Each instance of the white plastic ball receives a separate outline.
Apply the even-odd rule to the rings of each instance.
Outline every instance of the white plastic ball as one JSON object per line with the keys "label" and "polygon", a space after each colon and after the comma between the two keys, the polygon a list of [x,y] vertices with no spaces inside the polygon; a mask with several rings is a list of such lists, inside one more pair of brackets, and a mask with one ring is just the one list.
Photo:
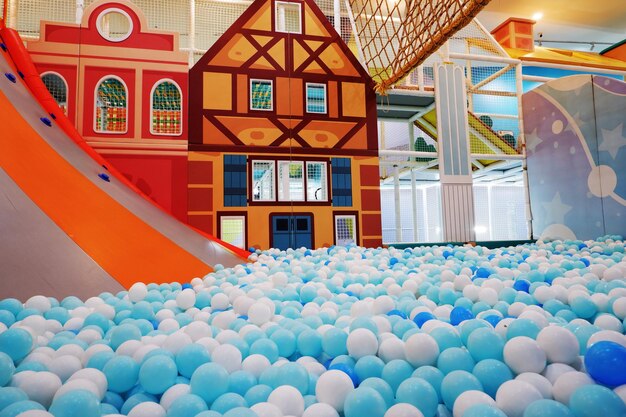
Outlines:
{"label": "white plastic ball", "polygon": [[71,355],[64,355],[54,359],[48,366],[49,371],[57,375],[63,382],[67,380],[70,376],[82,368],[82,364],[79,358]]}
{"label": "white plastic ball", "polygon": [[279,407],[284,415],[292,415],[298,417],[302,416],[304,409],[304,399],[301,393],[294,387],[287,385],[282,385],[273,390],[266,401]]}
{"label": "white plastic ball", "polygon": [[563,327],[552,325],[542,329],[537,336],[537,343],[541,349],[545,352],[548,362],[553,363],[562,363],[569,364],[575,361],[579,353],[579,343],[577,337],[570,331]]}
{"label": "white plastic ball", "polygon": [[510,380],[503,383],[498,389],[496,395],[496,405],[509,417],[522,417],[526,408],[533,402],[544,398],[534,386],[527,382],[518,380]]}
{"label": "white plastic ball", "polygon": [[233,345],[227,344],[217,346],[212,352],[211,355],[212,362],[216,363],[222,366],[230,373],[241,369],[242,365],[242,355],[240,351]]}
{"label": "white plastic ball", "polygon": [[626,347],[626,336],[622,333],[610,330],[602,330],[591,335],[587,342],[587,348],[588,348],[595,343],[601,341],[609,341],[614,342]]}
{"label": "white plastic ball", "polygon": [[405,343],[405,350],[406,360],[412,365],[417,368],[417,367],[435,364],[440,351],[439,347],[435,339],[431,336],[425,333],[417,333],[410,336]]}
{"label": "white plastic ball", "polygon": [[383,361],[388,362],[395,359],[399,359],[406,360],[405,351],[405,347],[403,341],[395,337],[389,337],[380,343],[378,353],[380,357]]}
{"label": "white plastic ball", "polygon": [[167,411],[175,400],[181,396],[189,394],[191,390],[190,385],[186,384],[176,384],[165,391],[165,392],[161,397],[160,401],[160,405]]}
{"label": "white plastic ball", "polygon": [[196,294],[194,290],[190,288],[186,288],[176,295],[176,303],[180,309],[186,310],[194,306],[196,299]]}
{"label": "white plastic ball", "polygon": [[324,403],[314,403],[307,408],[303,413],[302,417],[339,417],[339,413],[333,407],[328,404]]}
{"label": "white plastic ball", "polygon": [[568,372],[568,373],[561,374],[553,385],[553,395],[555,400],[567,405],[569,404],[569,400],[571,395],[575,390],[584,385],[591,385],[596,383],[586,374],[582,372]]}
{"label": "white plastic ball", "polygon": [[161,321],[160,321],[158,326],[158,330],[166,333],[170,333],[179,330],[180,326],[180,325],[177,320],[176,320],[172,318],[166,318]]}
{"label": "white plastic ball", "polygon": [[192,343],[192,339],[189,335],[182,331],[178,331],[167,336],[161,347],[164,349],[176,354],[184,347]]}
{"label": "white plastic ball", "polygon": [[242,369],[253,374],[257,378],[259,378],[263,371],[271,366],[269,359],[263,355],[259,354],[252,354],[245,358],[242,363]]}
{"label": "white plastic ball", "polygon": [[38,310],[39,312],[44,313],[51,309],[51,301],[46,297],[41,295],[37,295],[28,299],[24,304],[25,308]]}
{"label": "white plastic ball", "polygon": [[140,403],[131,409],[129,413],[128,412],[128,417],[166,417],[166,411],[160,404],[153,402],[148,401]]}
{"label": "white plastic ball", "polygon": [[626,317],[626,297],[621,297],[617,299],[613,302],[612,308],[614,313],[619,319],[624,320]]}
{"label": "white plastic ball", "polygon": [[346,344],[349,355],[356,360],[369,355],[376,355],[379,346],[377,336],[369,330],[364,328],[358,328],[351,332],[348,336]]}
{"label": "white plastic ball", "polygon": [[319,402],[328,404],[339,412],[343,411],[344,401],[349,393],[354,390],[353,382],[347,374],[338,370],[329,370],[320,376],[317,382],[315,390],[316,396]]}
{"label": "white plastic ball", "polygon": [[81,390],[88,391],[92,393],[100,399],[99,394],[100,391],[96,383],[86,379],[73,379],[75,380],[68,381],[60,387],[54,395],[54,399],[55,399],[70,391]]}
{"label": "white plastic ball", "polygon": [[250,307],[248,311],[249,322],[257,325],[261,325],[268,322],[271,318],[272,314],[271,310],[269,306],[262,302],[256,302]]}
{"label": "white plastic ball", "polygon": [[576,369],[569,365],[557,363],[553,363],[555,364],[550,364],[546,367],[542,373],[542,375],[546,377],[551,384],[554,385],[557,379],[563,374],[569,372],[575,372]]}
{"label": "white plastic ball", "polygon": [[405,403],[398,403],[389,408],[384,415],[384,417],[424,417],[422,412],[417,408],[411,404]]}
{"label": "white plastic ball", "polygon": [[42,371],[28,376],[19,383],[18,387],[24,391],[30,400],[37,402],[48,409],[56,392],[61,388],[62,384],[61,380],[55,373]]}
{"label": "white plastic ball", "polygon": [[614,316],[610,314],[602,314],[597,316],[594,321],[594,325],[599,327],[604,330],[609,330],[617,332],[621,332],[624,328],[621,320]]}
{"label": "white plastic ball", "polygon": [[44,410],[36,410],[33,409],[22,412],[15,417],[55,417],[50,413]]}
{"label": "white plastic ball", "polygon": [[208,323],[200,321],[194,321],[185,327],[184,331],[191,339],[194,342],[201,338],[206,337],[212,337],[212,331],[210,326]]}
{"label": "white plastic ball", "polygon": [[271,403],[267,402],[261,402],[253,405],[250,409],[256,413],[258,417],[282,417],[283,415],[282,410],[277,406]]}
{"label": "white plastic ball", "polygon": [[522,336],[511,338],[505,345],[503,353],[505,362],[515,374],[519,374],[527,372],[541,373],[546,365],[546,354],[539,346],[536,341],[528,337]]}
{"label": "white plastic ball", "polygon": [[481,391],[475,390],[468,390],[460,394],[456,399],[453,406],[453,417],[462,417],[466,410],[475,405],[483,404],[495,407],[496,403],[490,396],[485,393]]}
{"label": "white plastic ball", "polygon": [[144,299],[148,293],[148,290],[146,284],[139,282],[132,285],[128,292],[128,297],[131,302],[136,303]]}
{"label": "white plastic ball", "polygon": [[552,385],[548,379],[541,374],[533,373],[523,373],[516,376],[515,379],[527,382],[534,386],[542,395],[546,399],[553,399],[552,389]]}

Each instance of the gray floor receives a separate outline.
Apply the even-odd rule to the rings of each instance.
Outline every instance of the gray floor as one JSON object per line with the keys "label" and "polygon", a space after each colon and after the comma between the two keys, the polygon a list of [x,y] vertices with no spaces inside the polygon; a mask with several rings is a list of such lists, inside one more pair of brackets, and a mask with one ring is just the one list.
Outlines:
{"label": "gray floor", "polygon": [[31,296],[37,294],[55,297],[59,299],[72,295],[85,299],[107,291],[114,293],[123,290],[122,286],[97,264],[25,194],[0,167],[0,237],[0,299],[11,297],[24,301]]}

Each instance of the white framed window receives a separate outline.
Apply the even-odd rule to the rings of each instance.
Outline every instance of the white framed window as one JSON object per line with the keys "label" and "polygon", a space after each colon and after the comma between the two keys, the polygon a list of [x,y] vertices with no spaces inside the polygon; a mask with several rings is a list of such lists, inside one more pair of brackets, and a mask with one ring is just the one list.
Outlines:
{"label": "white framed window", "polygon": [[176,82],[170,79],[161,79],[153,87],[150,96],[151,114],[150,129],[150,134],[157,135],[178,136],[182,134],[182,93],[180,88]]}
{"label": "white framed window", "polygon": [[127,95],[127,88],[123,80],[113,75],[109,75],[102,78],[96,85],[95,93],[94,116],[94,131],[99,133],[122,134],[128,132],[127,115],[128,104]]}
{"label": "white framed window", "polygon": [[276,201],[275,190],[275,161],[259,160],[254,160],[252,163],[252,180],[253,184],[252,191],[252,200],[257,202],[268,201]]}
{"label": "white framed window", "polygon": [[220,239],[237,247],[245,249],[246,239],[246,217],[242,215],[222,215],[220,218]]}
{"label": "white framed window", "polygon": [[335,215],[334,219],[335,223],[335,244],[341,246],[345,246],[357,243],[357,230],[356,215]]}
{"label": "white framed window", "polygon": [[317,83],[306,83],[306,109],[307,113],[311,113],[324,114],[327,112],[327,102],[326,85]]}
{"label": "white framed window", "polygon": [[111,42],[120,42],[126,40],[131,34],[133,30],[133,24],[132,20],[127,12],[119,8],[108,8],[99,14],[96,21],[96,27],[99,34],[105,39]]}
{"label": "white framed window", "polygon": [[68,85],[66,81],[63,76],[58,73],[51,71],[41,74],[42,81],[51,95],[55,100],[62,111],[66,116],[68,113],[68,102],[67,98],[68,94]]}
{"label": "white framed window", "polygon": [[304,184],[304,165],[302,161],[278,161],[278,201],[305,201]]}
{"label": "white framed window", "polygon": [[321,201],[325,202],[328,201],[328,192],[327,169],[327,163],[314,161],[306,161],[306,171],[307,201]]}
{"label": "white framed window", "polygon": [[250,110],[260,110],[269,111],[273,110],[273,80],[250,79]]}
{"label": "white framed window", "polygon": [[294,33],[298,34],[302,33],[301,3],[293,2],[277,1],[275,4],[275,29],[277,32],[290,33]]}

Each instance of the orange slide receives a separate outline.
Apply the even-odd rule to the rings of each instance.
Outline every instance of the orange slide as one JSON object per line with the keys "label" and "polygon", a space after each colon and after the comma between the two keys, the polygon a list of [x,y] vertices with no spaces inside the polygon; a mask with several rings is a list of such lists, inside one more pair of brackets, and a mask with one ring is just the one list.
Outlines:
{"label": "orange slide", "polygon": [[[184,282],[212,271],[212,265],[232,266],[244,262],[249,253],[209,236],[199,234],[170,216],[138,192],[123,176],[104,165],[104,160],[84,142],[56,106],[42,84],[18,35],[9,29],[1,29],[3,48],[0,57],[0,178],[0,196],[9,201],[5,208],[0,203],[0,223],[19,224],[18,217],[25,214],[16,208],[18,200],[38,214],[36,220],[26,218],[27,230],[0,234],[0,253],[7,254],[21,246],[20,253],[14,253],[7,261],[13,265],[10,276],[3,269],[3,260],[0,254],[0,275],[3,279],[0,294],[6,296],[3,286],[10,288],[12,280],[33,279],[43,272],[36,269],[38,265],[49,271],[57,268],[63,270],[68,283],[89,281],[88,270],[98,271],[99,276],[109,276],[127,288],[135,282]],[[51,244],[47,242],[47,248],[36,248],[42,236],[63,235],[63,244],[72,249],[50,259]],[[74,261],[89,264],[73,282],[68,275]],[[41,253],[43,260],[32,259]],[[28,238],[29,244],[19,241]],[[16,217],[16,222],[6,216]]]}

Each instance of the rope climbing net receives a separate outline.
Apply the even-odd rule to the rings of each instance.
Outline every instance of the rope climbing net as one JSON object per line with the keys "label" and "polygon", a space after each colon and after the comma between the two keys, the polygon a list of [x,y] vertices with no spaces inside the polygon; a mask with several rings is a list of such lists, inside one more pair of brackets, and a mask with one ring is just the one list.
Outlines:
{"label": "rope climbing net", "polygon": [[363,54],[362,58],[377,86],[378,92],[383,92],[401,80],[446,42],[453,35],[469,23],[482,8],[488,4],[490,0],[348,0],[353,15],[356,33]]}

